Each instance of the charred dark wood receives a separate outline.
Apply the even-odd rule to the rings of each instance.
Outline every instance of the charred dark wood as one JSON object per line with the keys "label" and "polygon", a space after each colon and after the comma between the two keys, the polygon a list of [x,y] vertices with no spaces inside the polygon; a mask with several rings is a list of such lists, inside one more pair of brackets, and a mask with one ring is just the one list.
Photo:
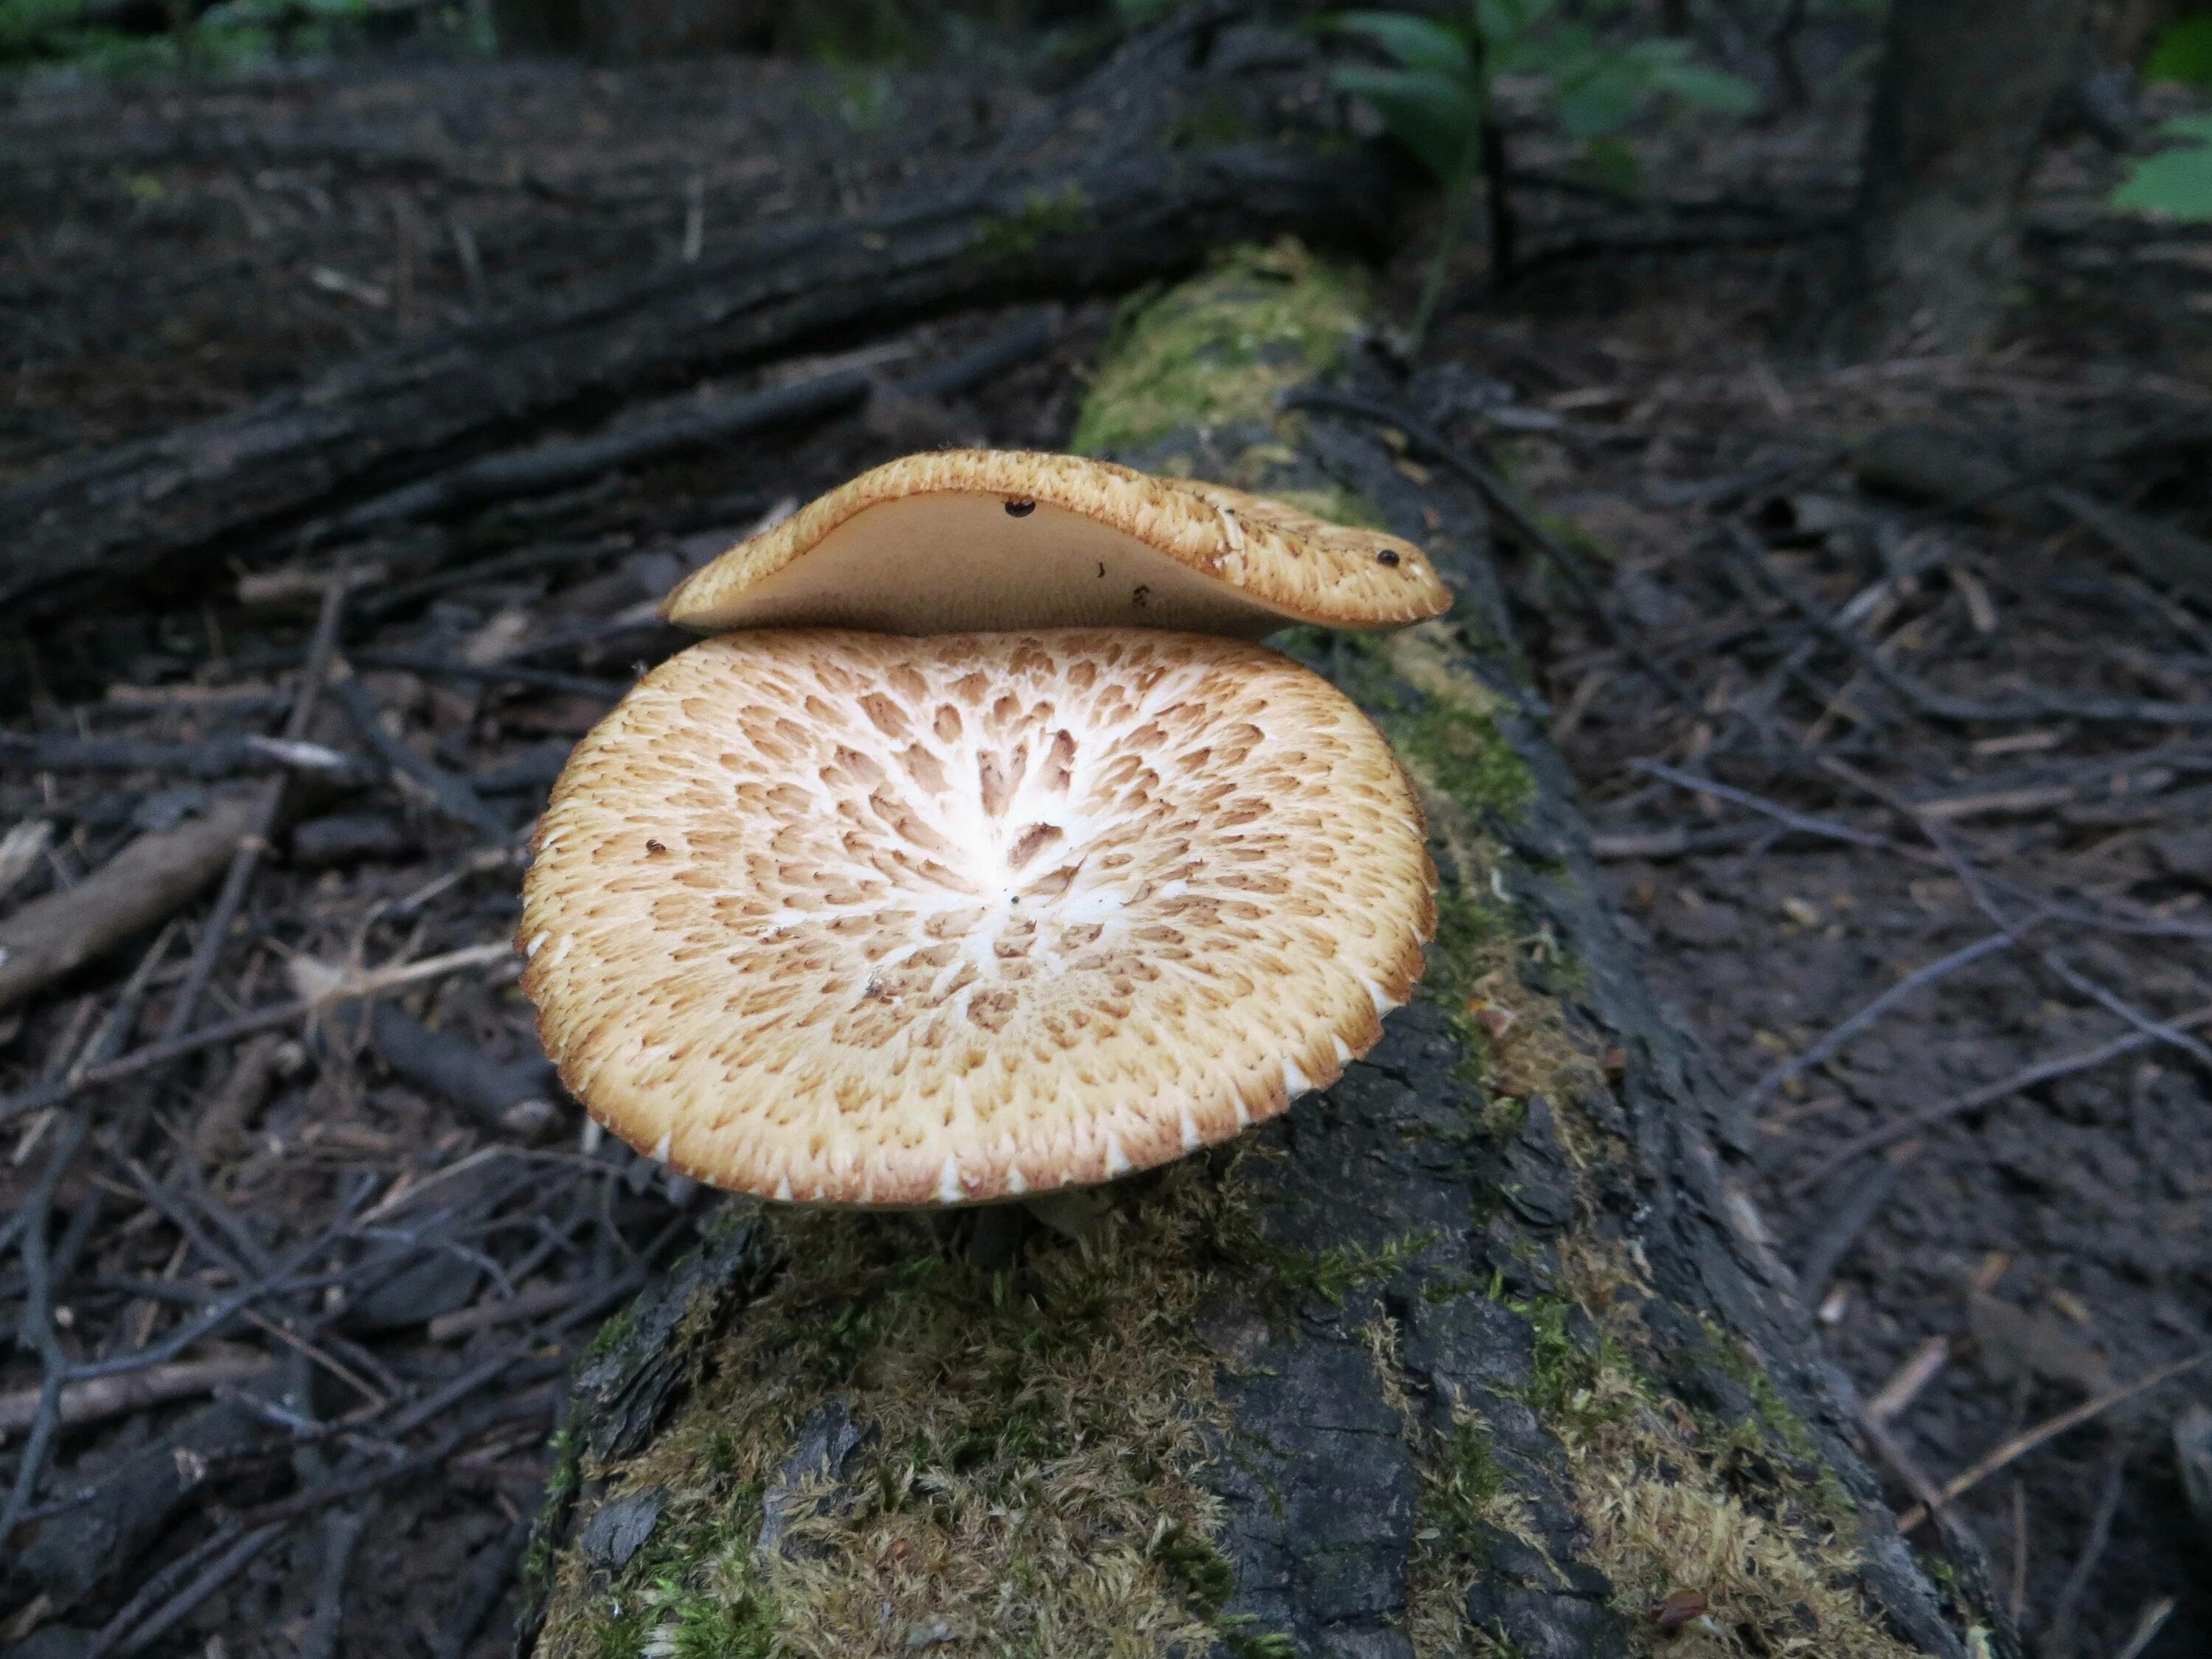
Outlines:
{"label": "charred dark wood", "polygon": [[[364,503],[341,516],[331,528],[341,533],[368,531],[410,519],[432,517],[490,501],[555,490],[611,471],[671,458],[761,433],[800,425],[859,408],[877,388],[876,379],[862,369],[847,369],[744,396],[704,400],[689,396],[635,412],[616,430],[581,440],[489,456]],[[1048,317],[1030,317],[970,351],[895,386],[903,395],[944,398],[958,394],[1048,349],[1055,332]]]}
{"label": "charred dark wood", "polygon": [[78,1500],[20,1529],[10,1550],[9,1571],[49,1596],[58,1612],[77,1606],[122,1565],[137,1559],[181,1510],[192,1503],[197,1488],[210,1469],[259,1451],[270,1439],[268,1426],[248,1409],[226,1403],[201,1407],[71,1495]]}
{"label": "charred dark wood", "polygon": [[[90,0],[70,12],[58,13],[45,20],[44,39],[58,43],[73,33],[84,32],[143,36],[165,35],[190,24],[215,6],[220,0]],[[36,37],[32,44],[42,44]]]}
{"label": "charred dark wood", "polygon": [[429,1027],[388,1001],[378,1001],[369,1012],[368,1034],[370,1045],[391,1071],[415,1085],[464,1108],[483,1126],[534,1139],[558,1121],[560,1092],[550,1062],[539,1053],[501,1061],[465,1037]]}
{"label": "charred dark wood", "polygon": [[[1030,138],[992,173],[864,217],[750,234],[711,262],[376,354],[247,409],[63,464],[0,493],[0,540],[9,547],[0,599],[28,617],[52,615],[91,591],[142,582],[186,589],[210,570],[210,555],[260,533],[343,509],[550,424],[865,329],[882,330],[955,308],[1121,289],[1193,269],[1215,246],[1293,234],[1327,246],[1382,246],[1393,228],[1394,175],[1370,152],[1317,143],[1257,143],[1199,150],[1163,147],[1186,105],[1220,87],[1206,64],[1214,19],[1176,25],[1069,94],[1057,114],[1083,137],[1072,151]],[[1164,108],[1162,88],[1171,85],[1189,95]]]}
{"label": "charred dark wood", "polygon": [[379,771],[354,757],[313,744],[255,737],[212,738],[176,742],[124,738],[86,738],[47,735],[0,734],[0,769],[23,772],[161,771],[213,781],[246,774],[297,770],[310,773],[343,787],[362,787],[377,780]]}
{"label": "charred dark wood", "polygon": [[469,664],[422,652],[387,649],[356,652],[350,659],[362,667],[398,670],[428,676],[575,695],[613,702],[629,689],[629,682],[573,674],[508,663]]}

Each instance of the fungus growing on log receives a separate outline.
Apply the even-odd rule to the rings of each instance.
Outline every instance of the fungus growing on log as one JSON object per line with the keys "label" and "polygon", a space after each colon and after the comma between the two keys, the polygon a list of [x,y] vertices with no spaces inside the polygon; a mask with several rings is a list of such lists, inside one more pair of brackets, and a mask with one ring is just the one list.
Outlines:
{"label": "fungus growing on log", "polygon": [[703,633],[744,627],[806,625],[865,628],[905,634],[1083,625],[1146,627],[1258,637],[1296,623],[1358,629],[1396,628],[1443,614],[1452,596],[1419,548],[1394,535],[1332,523],[1288,504],[1214,483],[1151,476],[1119,465],[1074,456],[1012,451],[951,450],[906,457],[866,472],[708,563],[677,588],[662,608],[668,622]]}
{"label": "fungus growing on log", "polygon": [[1224,1139],[1330,1082],[1380,1038],[1382,1015],[1411,998],[1437,915],[1420,808],[1384,737],[1328,683],[1271,650],[1220,638],[1136,629],[1061,629],[912,637],[831,630],[770,629],[709,640],[661,664],[578,746],[543,818],[524,892],[525,984],[565,1084],[608,1129],[692,1178],[773,1199],[846,1206],[928,1206],[1006,1200],[1109,1180]]}

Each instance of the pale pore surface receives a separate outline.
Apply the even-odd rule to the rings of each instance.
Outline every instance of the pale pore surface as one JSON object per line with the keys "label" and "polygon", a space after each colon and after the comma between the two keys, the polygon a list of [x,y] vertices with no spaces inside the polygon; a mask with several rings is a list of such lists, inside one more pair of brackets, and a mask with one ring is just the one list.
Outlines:
{"label": "pale pore surface", "polygon": [[795,629],[726,635],[696,646],[654,669],[580,745],[554,792],[525,887],[525,983],[563,1080],[610,1129],[690,1176],[769,1197],[876,1205],[978,1201],[1109,1178],[1222,1139],[1329,1081],[1379,1037],[1381,1014],[1410,997],[1435,915],[1419,805],[1380,732],[1327,682],[1261,647],[1143,629],[917,637]]}

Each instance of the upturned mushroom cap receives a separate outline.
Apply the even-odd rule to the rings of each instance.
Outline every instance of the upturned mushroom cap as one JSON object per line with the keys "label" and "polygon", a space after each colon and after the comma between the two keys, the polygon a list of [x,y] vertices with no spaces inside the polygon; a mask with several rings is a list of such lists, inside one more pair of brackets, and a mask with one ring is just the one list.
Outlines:
{"label": "upturned mushroom cap", "polygon": [[670,594],[662,613],[670,623],[705,632],[767,625],[836,625],[908,634],[1085,625],[1146,626],[1256,637],[1296,622],[1353,629],[1395,628],[1443,614],[1452,595],[1414,544],[1374,531],[1341,526],[1286,504],[1215,484],[1152,477],[1118,465],[1065,454],[951,449],[908,457],[865,473],[701,568]]}
{"label": "upturned mushroom cap", "polygon": [[1225,1139],[1330,1081],[1379,1038],[1382,1014],[1410,998],[1434,924],[1433,884],[1417,799],[1380,732],[1328,683],[1267,649],[1212,637],[1120,629],[907,638],[831,630],[744,631],[701,643],[653,669],[577,748],[540,823],[519,938],[544,1043],[569,1089],[611,1131],[690,1176],[765,1197],[840,1205],[923,1206],[991,1200],[1107,1180]]}

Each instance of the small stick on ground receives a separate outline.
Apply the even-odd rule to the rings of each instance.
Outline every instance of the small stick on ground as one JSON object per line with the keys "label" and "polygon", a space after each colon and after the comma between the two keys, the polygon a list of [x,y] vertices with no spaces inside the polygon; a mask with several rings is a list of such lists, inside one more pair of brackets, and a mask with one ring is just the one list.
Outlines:
{"label": "small stick on ground", "polygon": [[[64,1427],[82,1425],[209,1392],[219,1385],[250,1380],[270,1370],[271,1363],[264,1354],[250,1351],[168,1364],[143,1370],[64,1387],[58,1403],[58,1421]],[[31,1389],[0,1396],[0,1438],[32,1426],[42,1395],[41,1389]]]}
{"label": "small stick on ground", "polygon": [[482,1550],[471,1563],[459,1599],[444,1626],[426,1634],[434,1659],[459,1659],[498,1607],[515,1578],[528,1548],[532,1523],[526,1520],[514,1524],[504,1535]]}
{"label": "small stick on ground", "polygon": [[358,1545],[375,1505],[373,1500],[356,1508],[335,1510],[324,1516],[323,1554],[313,1607],[306,1634],[298,1650],[299,1659],[331,1659],[337,1651],[346,1580]]}
{"label": "small stick on ground", "polygon": [[1889,1425],[1861,1411],[1860,1425],[1870,1447],[1920,1503],[1923,1513],[1933,1510],[1939,1529],[1953,1547],[1970,1559],[1986,1559],[1986,1553],[1970,1525],[1950,1505],[1941,1503],[1941,1495],[1931,1476],[1914,1459]]}
{"label": "small stick on ground", "polygon": [[2212,1352],[2200,1352],[2159,1367],[2132,1383],[2103,1393],[2006,1440],[1979,1461],[1944,1485],[1933,1501],[1926,1499],[1899,1519],[1899,1533],[1910,1532],[1928,1517],[1930,1511],[1948,1504],[1992,1474],[1999,1472],[2040,1444],[2166,1382],[2212,1358]]}
{"label": "small stick on ground", "polygon": [[2124,1488],[2125,1450],[2117,1445],[2107,1457],[2100,1486],[2100,1495],[2078,1557],[2055,1599],[2041,1640],[2047,1659],[2070,1659],[2076,1644],[2076,1618],[2081,1601],[2108,1545]]}
{"label": "small stick on ground", "polygon": [[[1784,1188],[1785,1196],[1796,1198],[1816,1188],[1835,1170],[1863,1156],[1937,1123],[1995,1103],[2029,1088],[2090,1070],[2148,1046],[2160,1039],[2138,1030],[2106,1042],[2027,1066],[2003,1079],[1915,1110],[1842,1142]],[[2171,1029],[2183,1032],[2212,1023],[2212,1005],[2207,1005],[2165,1023]]]}
{"label": "small stick on ground", "polygon": [[152,1071],[178,1058],[295,1022],[333,1004],[365,998],[474,968],[491,966],[513,960],[513,947],[502,941],[461,949],[342,981],[320,994],[261,1010],[169,1040],[158,1042],[65,1079],[40,1084],[0,1104],[0,1124],[68,1100],[82,1091]]}
{"label": "small stick on ground", "polygon": [[1836,1271],[1865,1231],[1878,1217],[1907,1170],[1918,1156],[1921,1144],[1911,1140],[1899,1146],[1856,1183],[1835,1212],[1817,1231],[1808,1247],[1800,1275],[1800,1297],[1807,1307],[1818,1307]]}
{"label": "small stick on ground", "polygon": [[374,702],[349,666],[341,661],[334,666],[331,678],[332,693],[362,739],[372,748],[398,779],[413,785],[441,814],[465,824],[490,839],[503,839],[508,832],[505,819],[478,796],[468,781],[433,763],[385,730]]}
{"label": "small stick on ground", "polygon": [[1802,833],[1870,848],[1884,848],[1889,844],[1887,837],[1830,819],[1801,813],[1755,793],[1644,757],[1629,761],[1630,769],[1659,778],[1690,792],[1726,800],[1769,817]]}
{"label": "small stick on ground", "polygon": [[1951,1354],[1950,1339],[1938,1336],[1927,1339],[1896,1370],[1881,1389],[1867,1401],[1864,1409],[1868,1416],[1885,1425],[1899,1416],[1917,1395],[1946,1367]]}
{"label": "small stick on ground", "polygon": [[2146,1651],[2170,1619],[2178,1604],[2177,1598],[2167,1595],[2147,1604],[2129,1638],[2115,1656],[2115,1659],[2138,1659]]}
{"label": "small stick on ground", "polygon": [[220,874],[252,830],[256,815],[250,801],[220,799],[205,816],[139,836],[80,884],[32,900],[0,924],[0,1010],[23,1000],[163,921],[197,896]]}
{"label": "small stick on ground", "polygon": [[1740,526],[1735,527],[1739,551],[1747,567],[1823,634],[1847,651],[1886,688],[1926,717],[1954,724],[2004,723],[2063,718],[2096,723],[2212,726],[2212,703],[2184,703],[2169,701],[2087,696],[2040,688],[2003,702],[1977,700],[1942,693],[1895,666],[1856,630],[1844,628],[1769,567],[1754,538]]}
{"label": "small stick on ground", "polygon": [[1985,937],[1915,970],[1881,994],[1810,1047],[1769,1071],[1740,1096],[1733,1107],[1739,1113],[1751,1110],[1791,1079],[1826,1061],[1899,1005],[1928,986],[2014,945],[2010,934],[2001,933]]}

